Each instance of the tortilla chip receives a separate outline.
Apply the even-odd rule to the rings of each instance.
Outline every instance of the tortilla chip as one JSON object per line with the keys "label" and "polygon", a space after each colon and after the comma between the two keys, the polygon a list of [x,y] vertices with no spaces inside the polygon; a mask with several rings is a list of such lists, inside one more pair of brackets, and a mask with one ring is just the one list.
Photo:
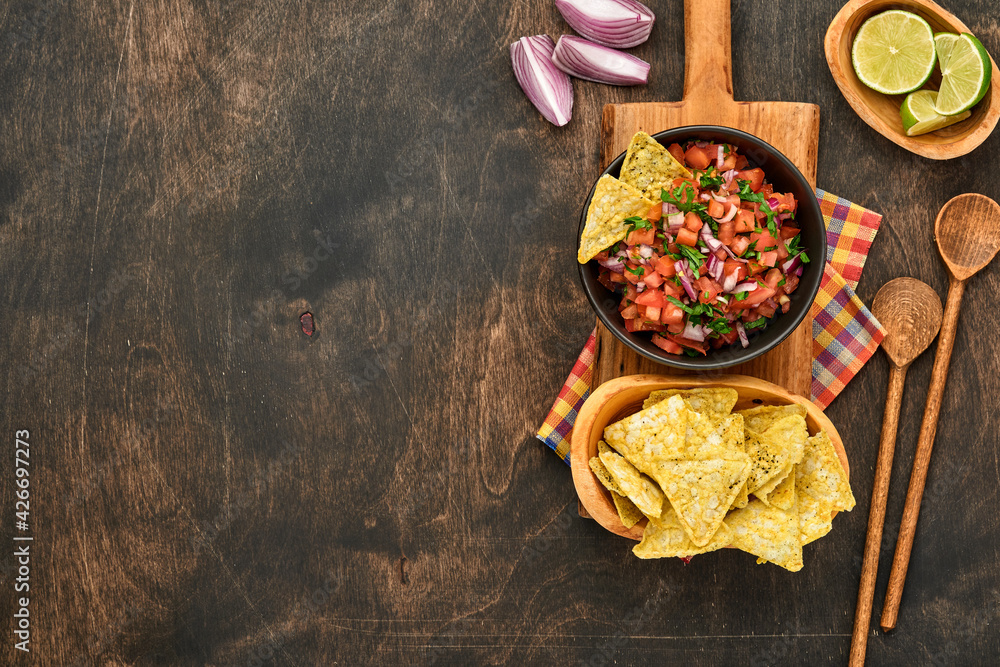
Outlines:
{"label": "tortilla chip", "polygon": [[656,517],[661,514],[664,498],[663,492],[652,480],[640,474],[638,469],[618,453],[609,449],[599,454],[601,460],[614,480],[622,490],[622,494],[631,500],[645,516]]}
{"label": "tortilla chip", "polygon": [[804,546],[826,535],[832,528],[832,511],[828,504],[815,499],[809,495],[799,493],[797,497],[799,509],[799,520],[800,542]]}
{"label": "tortilla chip", "polygon": [[796,500],[796,475],[795,470],[796,466],[793,465],[789,473],[766,497],[765,504],[776,507],[783,510],[789,510]]}
{"label": "tortilla chip", "polygon": [[797,476],[798,493],[811,496],[820,501],[827,501],[833,511],[850,511],[855,505],[855,500],[840,459],[829,437],[824,431],[807,439],[805,447],[805,454]]}
{"label": "tortilla chip", "polygon": [[766,505],[769,505],[768,496],[781,484],[790,477],[792,477],[793,464],[789,463],[777,474],[772,477],[752,493]]}
{"label": "tortilla chip", "polygon": [[729,508],[739,492],[749,473],[750,463],[746,461],[709,460],[705,461],[672,461],[660,463],[653,476],[660,484],[677,514],[679,521],[693,543],[699,547],[707,545],[723,521]]}
{"label": "tortilla chip", "polygon": [[729,388],[696,388],[687,390],[677,389],[670,389],[653,391],[643,404],[644,409],[654,404],[675,395],[681,396],[690,409],[697,412],[719,418],[729,415],[738,400],[738,394],[736,390]]}
{"label": "tortilla chip", "polygon": [[645,132],[637,132],[632,138],[620,172],[620,179],[641,191],[649,199],[660,201],[660,189],[670,188],[674,179],[679,177],[688,178],[692,175],[667,149]]}
{"label": "tortilla chip", "polygon": [[746,507],[749,500],[749,493],[747,484],[745,481],[738,494],[731,505],[730,509],[738,509]]}
{"label": "tortilla chip", "polygon": [[688,412],[683,400],[679,396],[671,398],[616,422],[605,428],[604,439],[642,472],[649,474],[654,470],[655,462],[683,458],[686,436]]}
{"label": "tortilla chip", "polygon": [[[609,491],[613,493],[622,494],[622,490],[615,480],[611,476],[606,467],[600,459],[598,455],[589,459],[589,465],[592,471],[604,487]],[[608,446],[601,441],[598,445]]]}
{"label": "tortilla chip", "polygon": [[[746,416],[747,411],[740,412],[747,421],[745,426],[746,442],[746,450],[753,464],[748,485],[749,491],[763,498],[781,482],[788,473],[790,465],[801,462],[808,433],[804,417],[796,413],[786,414],[773,420],[774,412],[763,418],[758,415]],[[759,431],[750,426],[751,422],[759,426],[764,425],[764,431]]]}
{"label": "tortilla chip", "polygon": [[793,504],[789,510],[782,510],[776,507],[768,507],[758,499],[752,499],[745,508],[734,511],[727,516],[726,523],[732,530],[733,534],[731,545],[759,557],[759,562],[769,561],[793,572],[801,570],[803,566],[802,549],[799,537],[799,521],[797,504]]}
{"label": "tortilla chip", "polygon": [[611,494],[619,516],[623,525],[627,528],[631,528],[644,518],[643,514],[630,499],[612,491]]}
{"label": "tortilla chip", "polygon": [[679,521],[675,512],[668,501],[659,519],[650,519],[644,531],[642,541],[632,549],[635,556],[645,559],[669,557],[687,557],[724,548],[730,544],[732,536],[731,531],[724,522],[706,545],[699,547],[692,542]]}
{"label": "tortilla chip", "polygon": [[807,412],[805,407],[799,404],[792,404],[779,406],[766,405],[738,411],[744,418],[745,426],[750,429],[762,433],[778,421],[791,415],[797,415],[805,419]]}
{"label": "tortilla chip", "polygon": [[625,238],[627,233],[625,219],[634,216],[645,218],[654,202],[644,197],[641,191],[606,174],[597,182],[587,215],[578,253],[578,262],[583,265],[602,251]]}

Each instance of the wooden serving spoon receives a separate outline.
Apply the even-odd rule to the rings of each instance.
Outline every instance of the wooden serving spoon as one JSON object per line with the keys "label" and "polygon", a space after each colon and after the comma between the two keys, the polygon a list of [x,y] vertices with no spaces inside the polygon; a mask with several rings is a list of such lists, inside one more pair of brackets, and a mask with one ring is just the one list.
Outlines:
{"label": "wooden serving spoon", "polygon": [[943,320],[908,490],[880,625],[887,632],[895,627],[922,499],[955,337],[960,307],[966,281],[990,263],[1000,248],[1000,205],[982,194],[964,194],[947,201],[935,220],[935,236],[939,251],[949,272],[950,282]]}
{"label": "wooden serving spoon", "polygon": [[901,402],[906,374],[911,363],[924,352],[938,334],[942,318],[942,305],[937,293],[928,285],[914,278],[905,277],[892,280],[881,288],[872,304],[872,313],[888,332],[881,344],[890,361],[889,384],[883,420],[870,509],[868,526],[849,663],[853,667],[860,667],[864,664],[880,550]]}

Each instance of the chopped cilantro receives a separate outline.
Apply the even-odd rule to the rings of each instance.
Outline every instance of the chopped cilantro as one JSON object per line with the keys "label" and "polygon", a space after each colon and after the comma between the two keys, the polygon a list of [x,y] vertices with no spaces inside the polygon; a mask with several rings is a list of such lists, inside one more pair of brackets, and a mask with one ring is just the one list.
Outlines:
{"label": "chopped cilantro", "polygon": [[765,317],[761,317],[756,320],[752,322],[747,323],[743,326],[747,329],[752,329],[764,326],[768,320]]}
{"label": "chopped cilantro", "polygon": [[749,291],[742,291],[738,293],[735,296],[738,301],[741,301],[746,299],[749,293]]}
{"label": "chopped cilantro", "polygon": [[636,276],[642,276],[643,272],[643,268],[642,267],[638,267],[635,269],[630,268],[626,266],[625,270],[631,273]]}
{"label": "chopped cilantro", "polygon": [[804,263],[808,263],[811,261],[805,251],[803,251],[799,254],[800,260]]}

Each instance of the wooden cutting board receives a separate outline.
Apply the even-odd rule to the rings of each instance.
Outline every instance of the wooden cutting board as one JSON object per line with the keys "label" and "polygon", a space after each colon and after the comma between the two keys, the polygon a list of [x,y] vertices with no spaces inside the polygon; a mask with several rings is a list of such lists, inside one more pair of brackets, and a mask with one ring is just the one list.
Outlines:
{"label": "wooden cutting board", "polygon": [[[730,36],[730,0],[685,0],[685,81],[682,101],[608,105],[604,107],[602,124],[601,170],[626,149],[634,133],[641,130],[651,134],[679,126],[706,124],[727,126],[748,132],[764,140],[783,153],[798,167],[810,184],[815,187],[819,126],[819,107],[812,104],[784,102],[737,102],[733,99]],[[759,377],[806,397],[810,397],[813,317],[809,315],[783,343],[768,353],[725,372]],[[646,359],[626,348],[599,321],[594,386],[619,376],[635,374],[682,372]]]}

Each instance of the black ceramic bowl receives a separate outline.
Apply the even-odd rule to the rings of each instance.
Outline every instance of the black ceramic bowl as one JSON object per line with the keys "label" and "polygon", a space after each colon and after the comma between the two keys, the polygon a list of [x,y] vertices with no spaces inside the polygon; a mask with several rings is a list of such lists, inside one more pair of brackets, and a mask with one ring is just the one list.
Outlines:
{"label": "black ceramic bowl", "polygon": [[[652,342],[650,332],[629,333],[617,309],[621,299],[598,282],[599,266],[595,260],[579,266],[581,280],[588,299],[602,323],[623,343],[644,357],[669,366],[692,370],[712,370],[738,365],[761,355],[775,347],[794,331],[808,313],[818,291],[823,273],[827,248],[825,224],[813,189],[792,162],[772,146],[752,135],[732,128],[705,125],[680,127],[655,134],[654,138],[665,146],[690,140],[700,140],[735,145],[750,162],[750,166],[763,168],[768,183],[773,184],[775,192],[792,192],[799,203],[795,221],[801,230],[802,244],[813,261],[806,264],[797,290],[790,295],[791,305],[788,312],[771,319],[766,328],[748,331],[750,346],[744,349],[738,340],[730,346],[709,350],[706,356],[692,357],[667,354]],[[624,158],[622,152],[603,173],[618,177]],[[582,211],[577,238],[582,234],[594,188],[592,187]]]}

